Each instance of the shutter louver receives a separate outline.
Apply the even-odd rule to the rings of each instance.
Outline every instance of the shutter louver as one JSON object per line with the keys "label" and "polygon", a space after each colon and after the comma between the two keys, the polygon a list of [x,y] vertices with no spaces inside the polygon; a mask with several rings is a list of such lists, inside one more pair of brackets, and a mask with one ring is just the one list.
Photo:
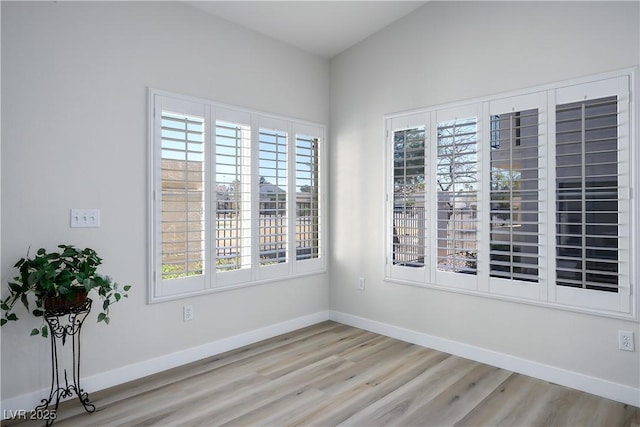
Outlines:
{"label": "shutter louver", "polygon": [[318,138],[308,136],[296,135],[296,166],[295,171],[296,193],[296,260],[318,259],[320,246],[319,235],[319,165],[318,161],[319,145]]}
{"label": "shutter louver", "polygon": [[204,274],[205,228],[204,222],[205,208],[204,153],[204,118],[163,111],[161,129],[161,163],[162,209],[161,213],[162,269],[162,279],[171,279]]}
{"label": "shutter louver", "polygon": [[158,302],[326,272],[327,265],[323,191],[325,176],[322,139],[325,133],[324,125],[281,117],[149,88],[148,164],[150,173],[148,198],[149,228],[149,303]]}
{"label": "shutter louver", "polygon": [[490,195],[490,273],[492,277],[533,282],[538,282],[539,266],[539,205],[540,201],[539,170],[540,165],[539,148],[538,109],[491,115]]}
{"label": "shutter louver", "polygon": [[618,142],[618,102],[616,96],[565,104],[556,106],[556,280],[558,285],[563,286],[613,292],[618,292],[619,280],[619,239],[620,212],[619,207],[619,164],[620,160]]}
{"label": "shutter louver", "polygon": [[259,166],[259,220],[258,231],[259,265],[264,266],[287,262],[287,236],[288,232],[287,197],[287,134],[277,130],[259,129],[259,143],[258,158]]}
{"label": "shutter louver", "polygon": [[627,69],[487,97],[392,114],[385,116],[386,143],[385,148],[385,280],[437,289],[453,290],[500,299],[531,303],[555,309],[578,310],[598,315],[637,319],[637,261],[640,248],[637,236],[638,200],[635,196],[638,179],[637,70]]}
{"label": "shutter louver", "polygon": [[438,123],[437,136],[437,270],[477,275],[477,197],[478,185],[477,118],[468,118]]}
{"label": "shutter louver", "polygon": [[216,185],[215,246],[216,272],[232,271],[251,267],[251,166],[250,129],[246,126],[220,121],[216,121],[215,165]]}
{"label": "shutter louver", "polygon": [[394,265],[409,267],[425,267],[425,261],[426,240],[425,219],[425,127],[419,127],[394,131],[393,138],[393,200],[392,259]]}

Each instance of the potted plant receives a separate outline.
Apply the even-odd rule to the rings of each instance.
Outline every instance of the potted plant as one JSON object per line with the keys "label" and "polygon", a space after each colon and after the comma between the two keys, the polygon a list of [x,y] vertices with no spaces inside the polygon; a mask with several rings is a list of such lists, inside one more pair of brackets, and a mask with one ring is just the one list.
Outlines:
{"label": "potted plant", "polygon": [[[19,320],[13,309],[19,300],[29,312],[31,299],[35,298],[35,308],[31,311],[34,316],[41,317],[47,312],[63,312],[85,304],[89,292],[94,291],[103,302],[96,321],[109,323],[109,310],[112,305],[127,296],[130,286],[125,284],[120,291],[120,285],[107,276],[99,275],[96,270],[103,261],[92,248],[78,249],[71,245],[58,245],[60,251],[49,252],[41,247],[33,258],[22,258],[13,266],[19,270],[19,274],[9,283],[9,294],[0,304],[1,313],[0,326],[4,326],[7,322]],[[34,327],[30,335],[41,335],[46,338],[49,334],[46,324],[39,329]]]}

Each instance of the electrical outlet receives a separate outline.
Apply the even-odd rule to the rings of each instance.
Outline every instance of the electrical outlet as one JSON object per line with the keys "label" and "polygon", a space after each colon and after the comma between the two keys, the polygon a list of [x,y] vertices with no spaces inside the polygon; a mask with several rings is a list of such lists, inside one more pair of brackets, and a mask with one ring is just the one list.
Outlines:
{"label": "electrical outlet", "polygon": [[358,282],[358,290],[363,291],[365,290],[365,278],[363,277],[359,277]]}
{"label": "electrical outlet", "polygon": [[192,305],[184,305],[183,308],[183,320],[186,321],[190,321],[194,319],[194,310]]}
{"label": "electrical outlet", "polygon": [[631,351],[635,351],[634,340],[634,333],[631,331],[626,331],[618,330],[618,341],[620,350]]}

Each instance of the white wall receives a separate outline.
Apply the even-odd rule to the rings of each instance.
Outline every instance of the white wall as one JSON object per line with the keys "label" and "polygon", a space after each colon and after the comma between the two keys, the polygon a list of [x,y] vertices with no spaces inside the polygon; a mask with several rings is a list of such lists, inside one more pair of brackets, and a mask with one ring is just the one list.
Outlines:
{"label": "white wall", "polygon": [[[129,367],[145,367],[145,363],[188,349],[262,328],[327,312],[329,300],[327,274],[152,305],[147,305],[147,86],[316,122],[329,123],[329,62],[212,17],[179,2],[2,2],[2,192],[1,280],[3,290],[14,272],[11,267],[26,251],[66,243],[95,248],[105,261],[102,270],[118,281],[134,285],[129,299],[113,307],[110,326],[95,323],[95,309],[83,330],[82,377],[90,377]],[[41,323],[25,314],[21,321],[2,327],[2,401],[24,395],[36,394],[49,385],[49,341],[29,336],[27,332]],[[70,229],[69,208],[100,208],[102,226],[97,229]],[[195,321],[182,322],[182,304],[194,305]]]}
{"label": "white wall", "polygon": [[[146,184],[146,90],[148,86],[327,124],[331,107],[331,309],[357,316],[638,388],[640,383],[638,354],[617,351],[617,329],[639,330],[634,323],[383,282],[383,207],[382,116],[387,113],[505,91],[639,64],[638,2],[610,3],[433,2],[331,61],[331,73],[327,62],[216,19],[176,2],[77,2],[15,3],[2,1],[2,128],[1,283],[6,284],[12,273],[10,266],[31,246],[52,248],[61,241],[95,248],[105,259],[104,272],[135,286],[129,300],[112,308],[112,324],[104,327],[88,319],[83,334],[83,376],[93,378],[107,372],[127,373],[186,349],[208,350],[207,344],[240,336],[249,339],[253,330],[307,318],[330,308],[326,275],[153,305],[146,305]],[[48,341],[26,336],[35,323],[19,322],[2,328],[2,398],[17,402],[20,395],[36,395],[48,385]],[[101,208],[101,229],[69,229],[68,216],[71,208]],[[196,319],[188,324],[181,321],[182,304],[194,304]],[[358,276],[368,279],[365,293],[355,290]]]}
{"label": "white wall", "polygon": [[[478,97],[633,66],[640,64],[639,3],[527,2],[430,2],[412,14],[338,56],[331,61],[331,246],[331,308],[336,312],[370,320],[531,362],[536,366],[550,366],[557,372],[565,370],[618,385],[635,395],[630,398],[640,403],[637,391],[640,384],[640,353],[619,351],[617,347],[617,329],[639,331],[637,323],[384,282],[384,247],[383,114]],[[367,279],[366,292],[355,289],[359,275]]]}

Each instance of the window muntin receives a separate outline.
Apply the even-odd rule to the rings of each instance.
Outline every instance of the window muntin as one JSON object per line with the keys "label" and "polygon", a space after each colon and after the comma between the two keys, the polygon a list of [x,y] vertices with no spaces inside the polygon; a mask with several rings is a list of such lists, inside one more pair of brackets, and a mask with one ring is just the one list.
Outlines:
{"label": "window muntin", "polygon": [[618,134],[618,104],[616,96],[565,104],[556,106],[556,280],[558,285],[611,292],[618,292],[619,256],[619,229]]}
{"label": "window muntin", "polygon": [[536,109],[491,115],[490,184],[490,275],[494,277],[532,282],[538,282],[539,278],[539,198],[540,179],[538,109]]}
{"label": "window muntin", "polygon": [[440,122],[437,127],[437,255],[437,269],[441,271],[457,272],[475,275],[477,271],[477,256],[478,246],[477,242],[478,204],[477,194],[478,190],[478,162],[477,117]]}
{"label": "window muntin", "polygon": [[425,187],[426,183],[425,174],[425,127],[393,131],[393,199],[392,256],[393,264],[412,267],[423,267],[425,263],[426,236],[425,229]]}

